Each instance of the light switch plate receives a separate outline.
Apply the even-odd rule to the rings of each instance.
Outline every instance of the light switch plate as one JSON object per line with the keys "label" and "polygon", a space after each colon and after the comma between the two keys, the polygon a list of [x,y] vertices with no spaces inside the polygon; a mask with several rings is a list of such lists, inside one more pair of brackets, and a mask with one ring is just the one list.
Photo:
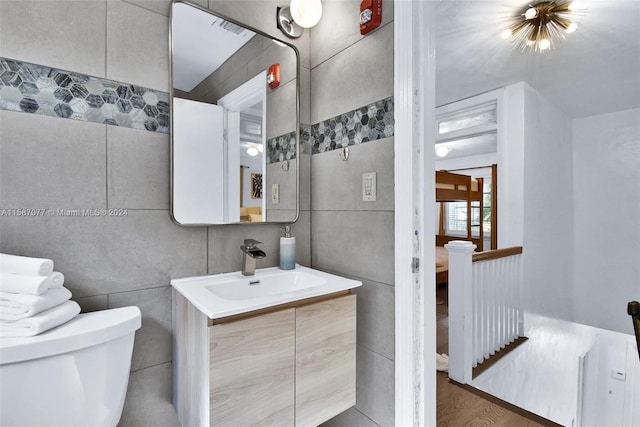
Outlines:
{"label": "light switch plate", "polygon": [[376,181],[377,173],[375,172],[371,172],[367,173],[362,173],[362,201],[377,201],[377,196]]}
{"label": "light switch plate", "polygon": [[271,189],[271,198],[272,204],[279,204],[279,184],[272,184]]}

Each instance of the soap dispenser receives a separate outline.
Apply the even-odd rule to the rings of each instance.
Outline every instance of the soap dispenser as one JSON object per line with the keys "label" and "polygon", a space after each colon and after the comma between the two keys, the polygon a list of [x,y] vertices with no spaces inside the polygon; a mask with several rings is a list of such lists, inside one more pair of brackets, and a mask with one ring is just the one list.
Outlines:
{"label": "soap dispenser", "polygon": [[284,236],[280,238],[280,269],[285,270],[291,270],[295,269],[295,256],[296,252],[295,245],[295,237],[291,236],[290,226],[285,226],[280,229],[284,230]]}

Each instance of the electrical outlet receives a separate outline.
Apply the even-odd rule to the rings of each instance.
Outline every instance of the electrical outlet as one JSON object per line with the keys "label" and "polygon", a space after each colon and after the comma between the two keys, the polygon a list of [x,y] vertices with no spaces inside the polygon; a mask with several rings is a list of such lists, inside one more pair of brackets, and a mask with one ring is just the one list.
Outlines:
{"label": "electrical outlet", "polygon": [[279,204],[279,184],[272,184],[271,189],[271,196],[272,204]]}
{"label": "electrical outlet", "polygon": [[375,172],[371,172],[367,173],[362,173],[362,201],[377,201],[376,177],[377,173]]}
{"label": "electrical outlet", "polygon": [[619,381],[623,381],[623,383],[626,379],[626,373],[623,371],[621,371],[614,369],[612,370],[611,371],[611,378],[612,378]]}

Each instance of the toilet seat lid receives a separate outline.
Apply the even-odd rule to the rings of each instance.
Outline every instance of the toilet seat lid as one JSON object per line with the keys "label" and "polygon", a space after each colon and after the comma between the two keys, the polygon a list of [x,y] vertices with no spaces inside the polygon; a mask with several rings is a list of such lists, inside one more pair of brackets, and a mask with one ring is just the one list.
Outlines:
{"label": "toilet seat lid", "polygon": [[62,325],[40,334],[32,337],[20,337],[0,338],[0,364],[13,363],[60,354],[88,347],[119,338],[133,332],[141,327],[141,313],[138,307],[130,306],[81,314],[70,321]]}

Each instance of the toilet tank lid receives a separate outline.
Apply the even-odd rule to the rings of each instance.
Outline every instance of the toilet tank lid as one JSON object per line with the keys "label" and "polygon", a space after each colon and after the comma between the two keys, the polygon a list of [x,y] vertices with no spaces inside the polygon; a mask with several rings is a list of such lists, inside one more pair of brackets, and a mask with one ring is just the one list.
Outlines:
{"label": "toilet tank lid", "polygon": [[65,324],[33,337],[20,337],[0,338],[0,364],[13,363],[70,352],[102,343],[119,338],[133,332],[141,327],[141,313],[138,307],[130,306],[81,314]]}

